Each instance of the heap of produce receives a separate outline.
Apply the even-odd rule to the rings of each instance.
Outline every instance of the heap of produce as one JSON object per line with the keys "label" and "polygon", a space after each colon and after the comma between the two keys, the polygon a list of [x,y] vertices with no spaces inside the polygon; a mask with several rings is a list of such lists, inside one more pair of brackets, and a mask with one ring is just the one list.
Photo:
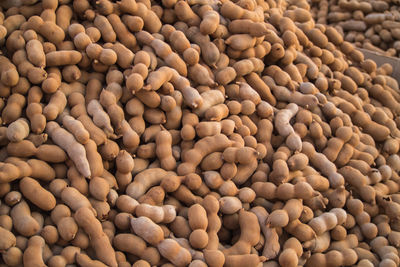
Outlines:
{"label": "heap of produce", "polygon": [[0,266],[54,267],[75,266],[145,267],[156,266],[224,267],[329,266],[391,267],[399,265],[400,231],[400,92],[398,83],[391,76],[393,69],[388,63],[378,67],[372,60],[368,60],[334,27],[314,22],[308,2],[293,0],[220,0],[119,0],[5,0],[0,2],[0,115]]}
{"label": "heap of produce", "polygon": [[317,23],[326,24],[334,27],[344,36],[344,40],[354,43],[358,47],[389,56],[400,57],[400,13],[398,0],[371,0],[367,1],[357,0],[311,0],[311,11]]}

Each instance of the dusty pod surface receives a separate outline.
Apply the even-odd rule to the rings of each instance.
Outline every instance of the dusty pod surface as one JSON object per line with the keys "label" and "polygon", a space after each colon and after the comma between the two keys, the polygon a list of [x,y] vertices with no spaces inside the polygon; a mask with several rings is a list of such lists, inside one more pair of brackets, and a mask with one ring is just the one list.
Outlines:
{"label": "dusty pod surface", "polygon": [[208,266],[213,267],[266,266],[398,266],[400,241],[400,92],[390,64],[378,66],[373,60],[366,60],[354,45],[395,55],[399,51],[400,17],[396,1],[302,1],[124,0],[43,0],[0,1],[0,266],[164,266]]}
{"label": "dusty pod surface", "polygon": [[328,1],[322,1],[318,2],[312,2],[311,9],[311,14],[317,23],[326,24],[340,30],[343,36],[344,40],[353,43],[358,47],[362,48],[388,56],[398,57],[400,52],[399,32],[400,19],[395,1],[373,1],[369,2],[359,1],[346,1],[331,3]]}

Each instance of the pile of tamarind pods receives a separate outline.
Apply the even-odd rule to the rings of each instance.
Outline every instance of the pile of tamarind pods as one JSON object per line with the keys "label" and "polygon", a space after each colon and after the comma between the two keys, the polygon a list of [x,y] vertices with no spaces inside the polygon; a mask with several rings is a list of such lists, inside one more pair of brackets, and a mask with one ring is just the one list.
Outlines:
{"label": "pile of tamarind pods", "polygon": [[[399,266],[400,228],[400,91],[389,64],[378,65],[364,56],[350,41],[362,42],[344,35],[319,15],[317,22],[312,18],[313,9],[307,1],[281,0],[119,0],[5,0],[0,2],[0,123],[0,266],[82,266],[141,267],[158,266],[225,267],[254,266],[258,267],[337,266],[384,267]],[[340,1],[338,6],[369,5],[380,12],[377,2]],[[353,10],[352,16],[361,17],[360,12]]]}
{"label": "pile of tamarind pods", "polygon": [[399,2],[396,0],[382,1],[384,0],[361,1],[357,0],[342,0],[336,1],[318,0],[312,2],[311,8],[314,19],[319,23],[324,24],[328,24],[335,27],[344,36],[344,40],[354,43],[358,47],[370,50],[384,55],[398,57],[400,53],[400,13],[398,9]]}

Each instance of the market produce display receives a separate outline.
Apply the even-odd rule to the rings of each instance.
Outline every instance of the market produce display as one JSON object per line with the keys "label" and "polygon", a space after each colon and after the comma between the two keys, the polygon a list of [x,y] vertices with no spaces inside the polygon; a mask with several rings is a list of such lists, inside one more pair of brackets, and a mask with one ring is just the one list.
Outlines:
{"label": "market produce display", "polygon": [[352,0],[310,0],[312,15],[317,23],[326,24],[333,26],[344,36],[344,40],[354,43],[358,47],[363,48],[389,56],[400,56],[400,21],[399,2],[396,0],[374,0],[370,1]]}
{"label": "market produce display", "polygon": [[[164,0],[160,1],[140,0],[5,0],[0,2],[0,123],[0,266],[77,266],[146,267],[155,266],[226,267],[253,266],[257,267],[336,266],[384,267],[399,266],[400,230],[400,91],[389,64],[378,65],[364,56],[351,42],[372,44],[385,50],[391,45],[385,36],[395,37],[396,12],[384,1],[359,2],[354,0],[337,2],[280,0]],[[348,23],[333,20],[325,5],[340,16],[356,20]],[[337,23],[345,32],[344,37],[339,29],[325,23]],[[366,28],[359,33],[354,33],[363,22]],[[388,33],[383,36],[376,35],[380,28]]]}

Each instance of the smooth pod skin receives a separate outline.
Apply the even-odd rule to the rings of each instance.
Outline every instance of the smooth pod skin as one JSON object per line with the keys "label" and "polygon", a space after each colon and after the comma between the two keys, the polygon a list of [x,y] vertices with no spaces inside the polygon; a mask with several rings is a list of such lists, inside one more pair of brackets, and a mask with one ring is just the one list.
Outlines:
{"label": "smooth pod skin", "polygon": [[89,190],[91,195],[98,200],[106,200],[107,196],[110,191],[110,187],[109,184],[106,179],[96,176],[90,180],[89,186]]}
{"label": "smooth pod skin", "polygon": [[203,16],[203,18],[199,28],[201,33],[205,35],[214,33],[217,29],[217,27],[219,23],[219,15],[216,11],[210,10],[211,11],[207,11]]}
{"label": "smooth pod skin", "polygon": [[227,196],[228,197],[223,197],[220,199],[219,199],[221,210],[224,214],[232,214],[238,211],[242,206],[242,204],[239,199],[235,197],[231,197]]}
{"label": "smooth pod skin", "polygon": [[88,199],[77,190],[76,188],[72,187],[65,187],[61,192],[61,198],[65,204],[69,206],[72,210],[77,211],[79,208],[84,207],[90,208],[92,207]]}
{"label": "smooth pod skin", "polygon": [[283,250],[279,257],[279,262],[281,266],[297,266],[298,264],[298,258],[302,255],[303,251],[303,249],[300,242],[295,238],[291,238],[286,241],[283,247]]}
{"label": "smooth pod skin", "polygon": [[0,70],[2,74],[1,75],[0,79],[2,83],[6,86],[14,86],[18,83],[19,79],[19,74],[16,67],[13,63],[10,62],[10,60],[3,56],[2,57],[1,55],[0,60],[2,66]]}
{"label": "smooth pod skin", "polygon": [[[134,160],[130,154],[126,151],[124,150],[120,150],[116,158],[116,164],[117,169],[116,178],[120,187],[124,187],[124,186],[129,184],[132,180],[132,172],[135,166],[135,164]],[[126,177],[123,180],[122,177]]]}
{"label": "smooth pod skin", "polygon": [[198,204],[194,204],[189,208],[188,213],[189,224],[192,229],[193,230],[197,229],[201,229],[206,230],[208,225],[208,223],[206,211],[202,206]]}
{"label": "smooth pod skin", "polygon": [[191,262],[192,258],[189,251],[186,249],[180,246],[175,240],[171,239],[165,239],[165,240],[160,243],[159,243],[157,247],[160,252],[161,255],[165,257],[170,261],[176,266],[185,266]]}
{"label": "smooth pod skin", "polygon": [[80,265],[83,266],[96,266],[103,267],[108,266],[99,261],[91,259],[90,257],[85,254],[81,253],[79,254],[77,253],[75,257],[76,262]]}
{"label": "smooth pod skin", "polygon": [[88,114],[93,117],[93,121],[98,127],[102,128],[104,132],[108,135],[111,135],[114,131],[111,125],[111,123],[110,119],[108,115],[103,109],[100,104],[98,100],[94,99],[88,103],[87,110]]}
{"label": "smooth pod skin", "polygon": [[24,96],[23,98],[23,95],[17,93],[13,93],[8,99],[7,104],[2,111],[2,121],[7,124],[12,122],[20,118],[22,110],[26,103],[26,100]]}
{"label": "smooth pod skin", "polygon": [[141,216],[143,217],[136,218],[132,218],[131,221],[131,225],[133,230],[137,235],[141,237],[149,243],[155,246],[159,244],[163,239],[164,241],[164,235],[162,230],[161,227],[156,224],[148,218]]}
{"label": "smooth pod skin", "polygon": [[171,134],[167,131],[160,131],[156,136],[156,154],[160,161],[161,165],[162,168],[168,171],[171,170],[175,169],[176,165],[176,161],[172,155],[172,150],[171,146],[172,142],[172,138]]}
{"label": "smooth pod skin", "polygon": [[110,42],[112,43],[116,41],[116,34],[111,24],[108,19],[104,16],[100,15],[97,15],[94,21],[94,25],[99,29],[102,35],[102,37],[106,42]]}
{"label": "smooth pod skin", "polygon": [[34,39],[29,41],[28,41],[26,45],[26,49],[28,58],[31,63],[38,67],[42,67],[42,68],[46,66],[46,59],[42,44],[40,41]]}
{"label": "smooth pod skin", "polygon": [[84,147],[76,141],[72,134],[65,130],[60,127],[57,123],[53,122],[54,123],[47,123],[46,130],[49,135],[52,139],[52,140],[66,151],[68,155],[74,162],[76,166],[80,173],[86,177],[91,177],[90,167],[87,159],[86,158],[86,153]]}
{"label": "smooth pod skin", "polygon": [[140,216],[138,217],[144,216],[150,218],[153,222],[158,223],[168,223],[172,222],[175,218],[176,216],[176,212],[175,207],[171,205],[158,206],[154,206],[147,204],[143,203],[139,205],[138,205],[135,210],[136,216]]}
{"label": "smooth pod skin", "polygon": [[64,162],[67,158],[67,154],[58,146],[54,145],[43,144],[38,147],[36,152],[35,155],[37,158],[47,162],[58,163]]}
{"label": "smooth pod skin", "polygon": [[17,142],[21,141],[26,138],[29,134],[29,125],[26,119],[19,119],[18,120],[10,124],[8,128],[7,126],[7,138],[12,142]]}
{"label": "smooth pod skin", "polygon": [[160,168],[155,168],[153,169],[148,169],[141,172],[135,176],[134,182],[133,182],[127,187],[126,192],[127,194],[133,198],[137,199],[141,196],[152,186],[156,185],[160,183],[162,179],[167,173],[166,171]]}
{"label": "smooth pod skin", "polygon": [[104,167],[101,159],[102,159],[100,154],[97,150],[97,147],[94,141],[90,139],[89,138],[84,146],[86,152],[86,156],[89,163],[90,171],[92,177],[98,176],[102,175],[104,171]]}
{"label": "smooth pod skin", "polygon": [[106,235],[103,231],[101,224],[96,218],[91,209],[84,207],[78,209],[74,216],[75,220],[80,227],[89,235],[91,244],[96,250],[96,254],[97,258],[107,265],[117,267],[117,262],[115,256],[115,252],[111,245],[110,241]]}
{"label": "smooth pod skin", "polygon": [[320,235],[329,229],[332,229],[338,224],[345,221],[347,216],[346,215],[345,211],[340,209],[333,209],[332,212],[328,212],[316,218],[312,219],[309,223],[309,224],[317,235]]}
{"label": "smooth pod skin", "polygon": [[62,118],[63,125],[68,131],[72,133],[77,141],[82,144],[86,144],[88,141],[90,136],[89,133],[84,127],[81,122],[73,118],[72,116],[67,115]]}
{"label": "smooth pod skin", "polygon": [[40,183],[33,179],[29,177],[24,177],[20,182],[20,189],[23,195],[29,200],[37,206],[43,210],[47,211],[51,210],[55,207],[56,203],[56,200],[54,196],[48,191],[41,186]]}
{"label": "smooth pod skin", "polygon": [[21,202],[14,206],[10,213],[10,215],[12,218],[14,227],[18,233],[27,237],[34,235],[39,229],[40,228],[39,224],[31,215],[30,209],[28,205],[25,201],[21,201]]}
{"label": "smooth pod skin", "polygon": [[260,237],[259,232],[260,232],[260,228],[257,216],[253,213],[241,209],[239,212],[239,223],[241,230],[240,238],[233,246],[227,249],[223,250],[225,256],[231,255],[246,254],[250,253],[251,247],[254,244],[258,243]]}
{"label": "smooth pod skin", "polygon": [[61,114],[67,103],[67,100],[65,94],[60,91],[57,91],[57,92],[53,94],[49,102],[43,109],[43,115],[45,115],[46,119],[49,120],[54,120]]}
{"label": "smooth pod skin", "polygon": [[222,134],[217,135],[203,138],[197,142],[194,146],[194,148],[187,152],[186,155],[192,155],[187,157],[187,163],[184,157],[184,162],[179,165],[177,170],[178,174],[183,175],[194,172],[196,167],[201,161],[204,157],[213,152],[217,152],[222,150],[230,145],[230,140],[226,136]]}
{"label": "smooth pod skin", "polygon": [[134,255],[139,256],[143,256],[147,248],[146,242],[141,238],[136,235],[125,233],[120,233],[122,234],[118,234],[114,237],[113,242],[114,247],[120,251],[127,252]]}
{"label": "smooth pod skin", "polygon": [[[69,241],[73,239],[76,235],[78,231],[78,226],[75,221],[73,217],[71,217],[71,213],[70,209],[66,206],[62,204],[59,204],[53,209],[51,213],[51,217],[52,221],[56,224],[57,228],[57,238],[58,236],[64,240]],[[48,231],[46,232],[50,232],[52,231]]]}
{"label": "smooth pod skin", "polygon": [[42,256],[43,251],[45,244],[45,242],[43,238],[39,236],[34,236],[29,239],[26,250],[24,251],[23,258],[23,262],[24,266],[45,266],[43,257]]}
{"label": "smooth pod skin", "polygon": [[46,54],[46,65],[49,67],[59,66],[66,65],[73,65],[79,63],[82,58],[82,54],[80,52],[76,51],[53,51],[55,52],[50,52]]}
{"label": "smooth pod skin", "polygon": [[256,266],[260,263],[266,260],[265,257],[261,256],[261,257],[255,254],[246,254],[244,255],[230,255],[225,258],[225,262],[224,266],[228,266],[232,267],[239,266],[247,265],[252,266]]}
{"label": "smooth pod skin", "polygon": [[40,34],[41,34],[52,43],[57,44],[63,41],[65,37],[65,33],[64,32],[56,23],[49,21],[44,21],[42,25],[40,25],[39,30]]}
{"label": "smooth pod skin", "polygon": [[261,231],[264,235],[265,241],[267,245],[265,245],[263,250],[262,255],[268,258],[272,258],[276,257],[280,250],[280,245],[278,241],[279,237],[277,231],[276,233],[276,228],[268,227],[267,227],[265,223],[269,216],[268,212],[262,207],[257,207],[251,208],[251,212],[252,212],[256,215],[259,222]]}
{"label": "smooth pod skin", "polygon": [[1,242],[0,243],[0,249],[4,251],[8,249],[13,246],[15,246],[16,242],[16,238],[15,237],[11,232],[4,228],[0,226],[0,231],[2,238]]}

